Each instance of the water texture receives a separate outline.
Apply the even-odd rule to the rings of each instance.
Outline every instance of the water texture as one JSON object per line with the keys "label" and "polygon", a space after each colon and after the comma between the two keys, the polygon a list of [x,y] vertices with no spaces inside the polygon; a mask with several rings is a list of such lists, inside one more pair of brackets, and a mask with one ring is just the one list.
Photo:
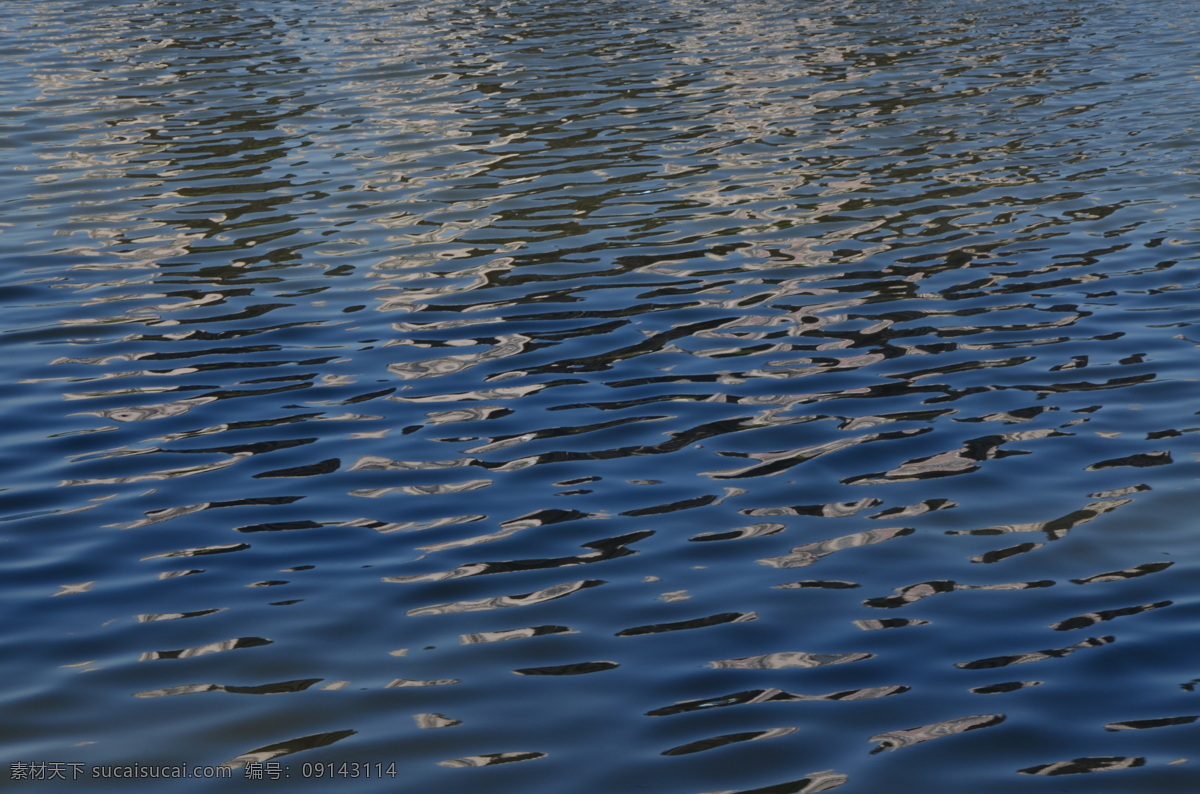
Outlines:
{"label": "water texture", "polygon": [[0,634],[0,744],[7,778],[28,777],[26,763],[227,765],[232,780],[148,781],[158,791],[255,791],[275,787],[489,794],[1067,792],[1191,792],[1200,789],[1199,370],[1200,22],[1188,2],[663,0],[568,2],[202,0],[12,1],[0,21],[0,306],[5,378],[0,407],[0,592],[8,605]]}

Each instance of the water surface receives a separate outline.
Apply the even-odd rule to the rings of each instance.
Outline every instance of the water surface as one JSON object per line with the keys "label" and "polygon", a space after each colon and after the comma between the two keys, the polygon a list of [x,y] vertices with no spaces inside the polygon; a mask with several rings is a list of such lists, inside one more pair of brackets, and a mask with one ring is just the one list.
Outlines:
{"label": "water surface", "polygon": [[1197,213],[1198,23],[1185,2],[762,2],[424,3],[150,0],[97,3],[17,0],[2,19],[0,332],[7,373],[0,409],[0,589],[10,606],[0,633],[4,762],[228,765],[231,781],[175,781],[170,790],[258,790],[272,783],[245,775],[276,762],[294,788],[325,790],[324,763],[384,764],[344,784],[362,792],[817,792],[1183,792],[1200,786],[1197,397],[1200,249]]}

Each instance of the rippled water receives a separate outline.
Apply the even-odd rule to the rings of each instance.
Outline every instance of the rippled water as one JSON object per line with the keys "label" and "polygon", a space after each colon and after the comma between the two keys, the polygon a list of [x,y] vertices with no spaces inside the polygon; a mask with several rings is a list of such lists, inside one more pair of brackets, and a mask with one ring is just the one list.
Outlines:
{"label": "rippled water", "polygon": [[395,763],[397,775],[346,782],[355,791],[600,792],[1179,792],[1200,789],[1200,545],[1196,540],[1198,453],[1200,25],[1190,2],[672,2],[125,1],[15,0],[2,17],[0,340],[6,361],[0,518],[4,762],[231,764],[232,782],[180,781],[171,790],[262,790],[245,772],[278,762],[296,788],[317,762]]}

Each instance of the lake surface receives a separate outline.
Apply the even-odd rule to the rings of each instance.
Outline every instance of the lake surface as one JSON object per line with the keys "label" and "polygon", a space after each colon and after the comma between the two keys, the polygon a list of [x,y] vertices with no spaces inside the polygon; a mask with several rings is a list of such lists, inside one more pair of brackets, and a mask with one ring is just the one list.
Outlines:
{"label": "lake surface", "polygon": [[[1200,23],[1191,2],[716,2],[698,0],[571,3],[341,0],[13,1],[0,18],[2,450],[0,488],[0,709],[5,777],[84,773],[69,789],[129,789],[130,782],[89,777],[112,764],[226,765],[232,780],[142,781],[147,791],[328,790],[331,777],[354,792],[569,794],[1191,792],[1200,788],[1200,211]],[[28,791],[68,790],[43,778]]]}

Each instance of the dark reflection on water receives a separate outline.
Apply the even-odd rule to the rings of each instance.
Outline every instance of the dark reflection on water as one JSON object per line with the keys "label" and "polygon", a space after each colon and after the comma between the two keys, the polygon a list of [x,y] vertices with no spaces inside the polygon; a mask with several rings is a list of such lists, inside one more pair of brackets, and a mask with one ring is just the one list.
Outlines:
{"label": "dark reflection on water", "polygon": [[1,628],[5,758],[25,762],[228,764],[237,790],[281,784],[244,777],[262,763],[289,765],[289,787],[328,788],[299,774],[301,763],[395,762],[398,776],[356,779],[361,791],[606,792],[1012,792],[1054,775],[1062,790],[1121,793],[1196,790],[1196,618],[1197,350],[1199,346],[1196,10],[1184,2],[767,2],[729,5],[697,0],[598,3],[122,0],[110,3],[16,0],[1,19],[0,334],[8,366],[0,423],[0,588],[18,617]]}

